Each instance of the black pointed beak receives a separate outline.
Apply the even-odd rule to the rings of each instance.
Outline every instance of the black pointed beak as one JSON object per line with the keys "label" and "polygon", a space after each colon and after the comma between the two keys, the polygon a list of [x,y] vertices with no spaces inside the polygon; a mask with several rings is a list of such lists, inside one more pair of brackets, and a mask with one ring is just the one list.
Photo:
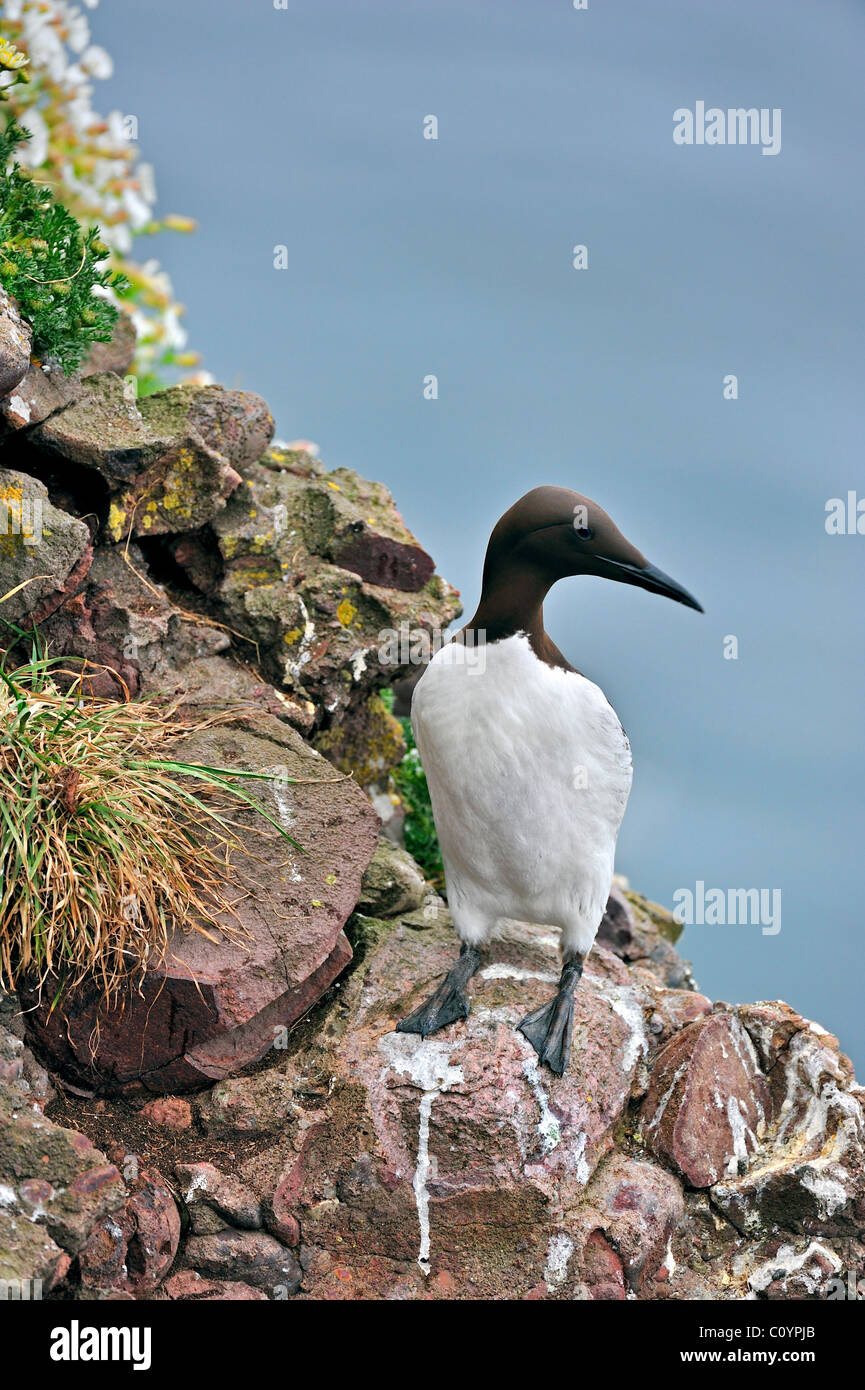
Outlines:
{"label": "black pointed beak", "polygon": [[704,611],[700,603],[686,590],[673,579],[658,568],[650,564],[642,567],[605,558],[604,563],[613,570],[609,577],[623,582],[633,584],[676,601],[701,613]]}

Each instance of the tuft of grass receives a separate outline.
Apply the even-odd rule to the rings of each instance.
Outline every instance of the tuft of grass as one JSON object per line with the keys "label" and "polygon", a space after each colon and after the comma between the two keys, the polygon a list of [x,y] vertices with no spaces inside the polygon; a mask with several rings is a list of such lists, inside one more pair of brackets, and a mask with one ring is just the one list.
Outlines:
{"label": "tuft of grass", "polygon": [[[229,883],[232,851],[248,852],[249,828],[230,821],[229,808],[249,805],[297,849],[302,849],[248,790],[250,780],[273,780],[273,775],[187,763],[172,755],[172,746],[180,736],[233,719],[229,713],[190,723],[179,719],[176,706],[165,708],[146,701],[115,702],[84,696],[84,671],[72,672],[34,648],[30,661],[11,670],[0,660],[0,987],[9,990],[25,975],[42,989],[48,977],[61,980],[59,993],[95,976],[107,1000],[164,956],[171,930],[233,933],[223,918],[236,914]],[[58,676],[73,683],[61,690]]]}
{"label": "tuft of grass", "polygon": [[[399,720],[403,731],[407,751],[390,776],[406,811],[403,829],[405,847],[421,868],[425,877],[441,895],[445,893],[445,880],[443,863],[435,826],[427,781],[413,735],[410,718],[402,716]],[[388,710],[392,712],[394,700],[392,689],[379,692]]]}

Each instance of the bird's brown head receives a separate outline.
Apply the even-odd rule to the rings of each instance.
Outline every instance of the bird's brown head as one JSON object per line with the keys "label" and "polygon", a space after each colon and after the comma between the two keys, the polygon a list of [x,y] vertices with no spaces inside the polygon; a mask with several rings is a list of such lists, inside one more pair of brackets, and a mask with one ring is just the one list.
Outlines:
{"label": "bird's brown head", "polygon": [[638,586],[702,612],[702,607],[689,592],[653,564],[623,536],[608,514],[596,502],[576,492],[556,486],[540,486],[526,493],[498,520],[490,538],[484,568],[484,590],[490,589],[502,574],[527,571],[542,577],[547,587],[559,579],[584,573]]}

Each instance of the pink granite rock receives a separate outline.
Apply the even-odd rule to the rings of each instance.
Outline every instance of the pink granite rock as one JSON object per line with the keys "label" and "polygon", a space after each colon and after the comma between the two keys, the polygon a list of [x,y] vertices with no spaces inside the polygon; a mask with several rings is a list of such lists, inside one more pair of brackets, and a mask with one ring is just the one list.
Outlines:
{"label": "pink granite rock", "polygon": [[640,1127],[645,1142],[652,1151],[682,1174],[693,1187],[708,1187],[726,1175],[735,1175],[757,1146],[771,1115],[770,1094],[748,1035],[734,1014],[721,1011],[707,1015],[677,1031],[655,1059],[649,1091],[640,1113]]}
{"label": "pink granite rock", "polygon": [[597,1215],[603,1229],[619,1254],[628,1289],[638,1294],[646,1281],[656,1279],[661,1268],[668,1271],[670,1242],[682,1219],[684,1207],[681,1185],[674,1175],[655,1164],[636,1160],[616,1151],[601,1165],[586,1195],[586,1203]]}
{"label": "pink granite rock", "polygon": [[88,528],[83,522],[52,504],[45,485],[28,474],[0,468],[0,595],[13,594],[3,605],[3,619],[26,627],[45,617],[64,601],[70,592],[85,578],[93,557]]}
{"label": "pink granite rock", "polygon": [[[336,1031],[335,1053],[317,1043],[294,1061],[305,1076],[329,1075],[329,1092],[307,1116],[275,1187],[274,1203],[298,1220],[308,1264],[303,1297],[359,1297],[357,1290],[415,1284],[418,1273],[447,1278],[473,1296],[520,1296],[542,1280],[550,1236],[550,1211],[577,1206],[600,1159],[611,1149],[615,1128],[627,1105],[633,1076],[646,1047],[642,1005],[620,960],[601,948],[593,952],[576,997],[574,1043],[569,1071],[560,1079],[540,1070],[535,1053],[514,1025],[550,994],[558,978],[557,944],[540,928],[510,926],[471,985],[470,1018],[426,1040],[393,1031],[395,1024],[453,961],[456,940],[445,922],[420,930],[416,925],[396,924],[344,991],[338,1017],[324,1032]],[[345,1277],[320,1255],[334,1253]]]}
{"label": "pink granite rock", "polygon": [[648,1020],[648,1030],[651,1041],[660,1046],[669,1040],[679,1029],[709,1012],[712,1006],[711,1001],[704,995],[694,991],[662,988],[654,991],[653,1000],[654,1006]]}

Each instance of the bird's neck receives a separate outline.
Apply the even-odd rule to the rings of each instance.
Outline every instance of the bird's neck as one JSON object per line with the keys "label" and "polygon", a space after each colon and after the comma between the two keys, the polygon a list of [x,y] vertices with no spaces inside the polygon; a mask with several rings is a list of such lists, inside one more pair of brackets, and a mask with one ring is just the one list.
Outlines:
{"label": "bird's neck", "polygon": [[477,644],[497,642],[520,633],[527,633],[531,648],[539,659],[549,666],[580,674],[563,655],[549,637],[544,628],[543,601],[558,576],[547,571],[522,565],[497,565],[494,569],[488,564],[485,568],[481,598],[476,613],[455,639]]}
{"label": "bird's neck", "polygon": [[554,580],[549,574],[524,566],[504,567],[496,568],[493,575],[485,574],[481,597],[477,610],[464,630],[478,634],[485,633],[485,640],[491,642],[522,632],[529,634],[533,646],[542,644],[545,637],[543,614],[543,602]]}

